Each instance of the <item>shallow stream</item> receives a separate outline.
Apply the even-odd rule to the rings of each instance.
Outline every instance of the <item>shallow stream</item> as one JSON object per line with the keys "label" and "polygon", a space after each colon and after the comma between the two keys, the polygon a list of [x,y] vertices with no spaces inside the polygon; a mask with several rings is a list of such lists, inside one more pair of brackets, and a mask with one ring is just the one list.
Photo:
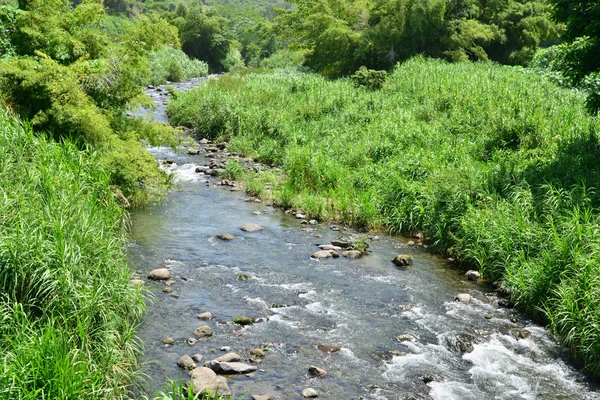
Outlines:
{"label": "shallow stream", "polygon": [[[195,172],[197,166],[207,165],[211,161],[202,150],[199,155],[181,154],[167,148],[151,148],[157,159],[173,162],[167,166],[176,176],[179,184],[162,204],[132,213],[131,243],[129,251],[131,265],[144,277],[151,269],[167,267],[173,278],[172,293],[163,293],[164,283],[147,281],[153,297],[148,306],[148,313],[138,333],[145,345],[145,373],[150,377],[144,385],[148,395],[164,388],[169,379],[189,378],[176,364],[183,354],[202,354],[207,361],[225,353],[220,349],[227,345],[247,362],[252,348],[269,349],[253,377],[237,376],[228,381],[236,399],[250,399],[250,395],[266,394],[275,399],[300,399],[303,388],[314,387],[323,400],[376,399],[599,399],[599,391],[567,360],[567,354],[544,327],[537,326],[513,310],[498,306],[498,298],[490,289],[466,280],[459,271],[424,247],[409,245],[409,240],[378,233],[379,239],[370,241],[370,254],[358,259],[337,258],[317,261],[310,258],[320,244],[350,233],[331,230],[329,224],[303,225],[294,217],[265,204],[245,201],[245,193],[214,184],[220,180]],[[214,335],[191,346],[185,342],[199,325],[211,325]],[[168,98],[163,91],[148,90],[157,103],[156,120],[165,122],[164,105]],[[400,253],[414,256],[414,265],[406,269],[396,268],[390,260]],[[266,321],[243,327],[230,322],[240,314]],[[310,377],[306,371],[312,364],[329,371],[324,378]],[[265,230],[254,233],[241,232],[240,225],[251,222],[261,225]],[[470,293],[474,298],[469,304],[453,301],[457,293]],[[324,353],[317,345],[340,346],[340,352]],[[200,322],[195,315],[208,310],[215,318]],[[233,241],[219,241],[214,235],[232,233]],[[201,82],[196,81],[175,86],[184,90]],[[174,338],[176,343],[167,347],[160,339]],[[522,328],[531,333],[530,337],[519,339]],[[472,349],[467,342],[464,337],[473,338]],[[247,275],[250,280],[240,280],[239,275]]]}

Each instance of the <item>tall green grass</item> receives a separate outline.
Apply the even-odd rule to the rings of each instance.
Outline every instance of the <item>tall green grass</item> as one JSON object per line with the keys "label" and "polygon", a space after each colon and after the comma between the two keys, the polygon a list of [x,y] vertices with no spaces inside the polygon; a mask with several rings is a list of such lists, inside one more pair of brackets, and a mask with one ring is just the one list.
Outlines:
{"label": "tall green grass", "polygon": [[202,61],[195,59],[191,59],[182,51],[166,45],[162,50],[151,53],[149,57],[149,74],[146,84],[158,85],[166,83],[167,81],[178,82],[194,78],[208,75],[208,64]]}
{"label": "tall green grass", "polygon": [[141,289],[130,284],[130,272],[125,260],[124,211],[118,205],[109,185],[109,179],[96,155],[81,151],[71,143],[60,144],[37,137],[14,117],[1,110],[0,115],[0,399],[115,399],[126,395],[126,388],[134,371],[139,344],[133,337],[136,321],[145,310]]}
{"label": "tall green grass", "polygon": [[453,255],[471,267],[478,267],[487,281],[502,280],[515,302],[541,320],[545,320],[593,375],[600,376],[600,238],[598,207],[600,203],[600,145],[598,141],[600,121],[587,114],[581,94],[566,90],[531,72],[485,63],[449,64],[417,57],[397,67],[382,90],[372,91],[356,88],[347,80],[329,81],[320,77],[287,70],[258,74],[228,76],[180,96],[169,105],[168,112],[174,123],[192,126],[200,136],[230,140],[230,149],[282,167],[282,174],[248,175],[248,188],[257,194],[272,195],[283,206],[302,208],[311,218],[339,218],[365,228],[386,227],[397,234],[423,232],[439,250]]}

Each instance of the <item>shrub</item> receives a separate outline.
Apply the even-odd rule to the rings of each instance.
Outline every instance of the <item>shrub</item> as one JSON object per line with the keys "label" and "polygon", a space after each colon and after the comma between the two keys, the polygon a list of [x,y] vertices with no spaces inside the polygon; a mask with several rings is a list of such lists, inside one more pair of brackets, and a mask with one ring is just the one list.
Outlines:
{"label": "shrub", "polygon": [[388,77],[387,72],[382,70],[375,70],[367,69],[364,65],[351,76],[351,78],[356,87],[362,87],[366,88],[370,90],[377,90],[381,89],[384,85]]}

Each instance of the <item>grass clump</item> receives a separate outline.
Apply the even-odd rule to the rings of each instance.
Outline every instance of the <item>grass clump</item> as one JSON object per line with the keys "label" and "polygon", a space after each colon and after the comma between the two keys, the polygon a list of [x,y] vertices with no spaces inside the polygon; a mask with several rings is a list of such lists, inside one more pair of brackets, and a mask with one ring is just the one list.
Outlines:
{"label": "grass clump", "polygon": [[126,242],[123,233],[124,214],[109,184],[109,176],[96,155],[79,149],[72,142],[56,143],[35,136],[14,117],[0,110],[0,365],[0,399],[110,399],[124,397],[129,380],[134,373],[139,346],[133,336],[136,321],[145,310],[140,288],[130,284],[130,274],[123,251]]}
{"label": "grass clump", "polygon": [[208,75],[208,64],[199,60],[189,58],[182,50],[174,48],[170,46],[165,46],[161,50],[151,53],[149,57],[149,75],[147,78],[147,83],[153,85],[158,85],[166,83],[168,81],[175,82],[179,82],[194,78]]}
{"label": "grass clump", "polygon": [[[485,281],[502,280],[516,303],[549,325],[593,375],[600,376],[600,264],[597,259],[600,252],[600,197],[599,120],[587,114],[582,94],[561,88],[538,74],[487,63],[452,63],[416,58],[398,66],[380,91],[357,90],[350,80],[330,81],[318,76],[285,70],[228,77],[184,94],[168,106],[173,122],[193,127],[199,135],[229,140],[231,150],[283,168],[279,179],[270,179],[269,193],[283,206],[306,209],[312,218],[322,219],[335,218],[364,228],[385,227],[396,233],[424,233],[435,247],[480,270]],[[249,176],[249,188],[258,193],[266,192],[265,180]]]}

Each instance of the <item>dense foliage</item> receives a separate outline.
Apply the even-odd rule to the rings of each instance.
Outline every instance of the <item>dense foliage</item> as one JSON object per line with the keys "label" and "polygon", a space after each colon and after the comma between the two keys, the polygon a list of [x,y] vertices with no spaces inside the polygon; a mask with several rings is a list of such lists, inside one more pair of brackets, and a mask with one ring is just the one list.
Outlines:
{"label": "dense foliage", "polygon": [[328,81],[320,77],[288,71],[227,77],[179,97],[168,108],[174,123],[191,125],[199,135],[230,140],[230,149],[283,167],[283,176],[266,173],[247,177],[249,190],[264,196],[272,194],[277,202],[287,207],[301,208],[309,217],[341,219],[366,228],[385,226],[397,233],[423,232],[436,247],[479,269],[487,281],[501,280],[519,306],[546,321],[593,374],[600,375],[600,273],[599,194],[594,188],[600,187],[598,152],[600,122],[587,114],[580,94],[558,87],[536,73],[484,63],[451,64],[418,58],[398,66],[380,91],[355,88],[351,80]]}
{"label": "dense foliage", "polygon": [[3,55],[0,59],[0,102],[28,120],[35,130],[48,132],[57,140],[68,138],[82,147],[88,145],[101,151],[102,160],[111,172],[112,182],[120,187],[125,196],[135,204],[143,204],[163,189],[168,182],[166,175],[159,170],[153,158],[144,148],[141,138],[173,143],[173,133],[167,127],[154,127],[150,124],[126,119],[124,111],[147,101],[139,84],[149,80],[148,52],[160,50],[165,44],[178,45],[177,29],[157,16],[141,16],[134,20],[125,21],[119,26],[115,44],[115,36],[102,28],[107,16],[99,0],[87,0],[73,8],[69,2],[61,0],[35,0],[22,4],[20,9],[5,7],[0,11],[0,19],[6,26]]}
{"label": "dense foliage", "polygon": [[0,370],[0,398],[9,400],[112,399],[121,397],[134,369],[139,345],[133,337],[136,320],[141,317],[144,307],[140,290],[129,283],[130,273],[122,250],[125,243],[123,232],[123,210],[110,188],[110,177],[97,154],[78,150],[76,145],[70,141],[60,144],[36,136],[13,116],[0,110],[0,232]]}
{"label": "dense foliage", "polygon": [[296,47],[308,49],[307,65],[326,75],[332,76],[349,75],[363,65],[375,69],[390,69],[398,62],[418,54],[444,58],[454,61],[491,59],[506,64],[526,64],[531,60],[539,45],[557,38],[558,27],[550,21],[550,7],[540,0],[506,0],[490,1],[468,0],[367,0],[356,1],[335,0],[290,0],[298,7],[280,16],[279,29],[288,37],[293,40]]}
{"label": "dense foliage", "polygon": [[600,48],[600,8],[597,1],[579,1],[575,2],[560,0],[548,0],[552,7],[553,15],[555,19],[566,24],[565,31],[563,37],[566,42],[548,49],[538,56],[533,64],[534,67],[551,76],[557,83],[582,90],[587,93],[587,107],[593,113],[600,111],[600,60],[598,56]]}

